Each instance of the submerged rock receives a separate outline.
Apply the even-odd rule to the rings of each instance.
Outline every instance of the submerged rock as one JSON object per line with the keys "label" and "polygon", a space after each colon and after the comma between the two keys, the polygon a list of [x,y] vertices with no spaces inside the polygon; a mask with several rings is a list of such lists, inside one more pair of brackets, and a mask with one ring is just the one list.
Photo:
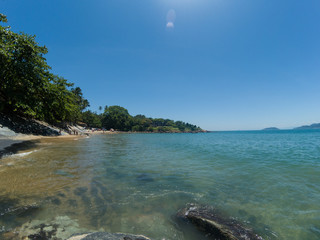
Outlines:
{"label": "submerged rock", "polygon": [[152,240],[142,235],[135,235],[120,233],[109,233],[101,232],[97,232],[95,233],[91,233],[75,235],[69,238],[68,240]]}
{"label": "submerged rock", "polygon": [[142,173],[144,174],[140,174],[139,177],[138,175],[136,179],[141,182],[154,182],[154,179],[151,177],[152,176],[146,173]]}
{"label": "submerged rock", "polygon": [[209,239],[222,240],[263,240],[263,238],[254,233],[251,229],[248,229],[243,226],[237,221],[233,219],[228,219],[223,217],[214,209],[209,207],[203,206],[198,206],[193,205],[181,210],[177,215],[178,219],[190,222],[197,227],[197,229],[205,233]]}
{"label": "submerged rock", "polygon": [[71,219],[67,216],[59,216],[49,222],[45,222],[40,220],[33,220],[26,223],[22,225],[18,232],[19,234],[19,239],[38,240],[48,240],[46,239],[62,240],[66,239],[73,234],[81,232],[86,231],[86,229],[81,229],[76,221]]}

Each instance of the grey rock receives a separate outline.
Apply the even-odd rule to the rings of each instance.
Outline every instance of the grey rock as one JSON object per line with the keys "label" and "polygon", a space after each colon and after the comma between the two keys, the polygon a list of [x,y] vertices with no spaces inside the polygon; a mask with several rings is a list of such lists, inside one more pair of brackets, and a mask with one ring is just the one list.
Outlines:
{"label": "grey rock", "polygon": [[190,222],[195,226],[202,232],[204,232],[209,239],[222,240],[263,240],[263,238],[256,234],[250,229],[244,227],[244,226],[234,219],[229,219],[223,216],[214,209],[210,207],[206,206],[202,206],[190,205],[190,206],[179,211],[177,215],[178,219]]}
{"label": "grey rock", "polygon": [[67,240],[152,240],[142,235],[135,235],[120,233],[112,233],[100,232],[96,232],[94,233],[80,234],[72,236]]}
{"label": "grey rock", "polygon": [[38,240],[66,240],[64,239],[73,240],[152,240],[144,236],[120,233],[94,232],[90,230],[80,227],[76,220],[71,219],[67,216],[58,216],[50,221],[34,220],[30,221],[22,225],[18,230],[18,234],[17,239]]}
{"label": "grey rock", "polygon": [[7,137],[15,136],[19,134],[29,134],[47,136],[56,136],[60,135],[59,130],[58,128],[55,128],[44,123],[33,119],[29,119],[15,115],[6,115],[2,113],[0,113],[0,123],[2,127],[0,130],[0,136]]}

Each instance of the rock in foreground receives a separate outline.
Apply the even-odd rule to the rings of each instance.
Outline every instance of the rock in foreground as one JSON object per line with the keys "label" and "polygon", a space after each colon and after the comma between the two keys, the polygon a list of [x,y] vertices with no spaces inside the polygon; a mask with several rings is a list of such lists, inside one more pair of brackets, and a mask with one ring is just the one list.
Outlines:
{"label": "rock in foreground", "polygon": [[[119,233],[94,232],[87,229],[81,228],[77,222],[67,216],[58,216],[50,221],[45,223],[40,220],[33,220],[22,225],[18,230],[18,234],[17,239],[32,240],[66,240],[64,239],[73,240],[151,240],[145,236],[139,235],[135,235]],[[82,233],[86,231],[88,233]]]}
{"label": "rock in foreground", "polygon": [[124,234],[120,233],[116,233],[112,234],[113,233],[95,232],[97,233],[92,233],[76,235],[69,238],[68,240],[150,240],[150,239],[144,236],[138,235]]}
{"label": "rock in foreground", "polygon": [[200,206],[195,206],[193,205],[181,210],[178,214],[178,218],[190,222],[197,227],[197,229],[205,233],[209,239],[222,240],[262,240],[264,239],[251,231],[253,230],[243,227],[240,223],[233,219],[226,219],[222,217],[213,209],[208,207]]}

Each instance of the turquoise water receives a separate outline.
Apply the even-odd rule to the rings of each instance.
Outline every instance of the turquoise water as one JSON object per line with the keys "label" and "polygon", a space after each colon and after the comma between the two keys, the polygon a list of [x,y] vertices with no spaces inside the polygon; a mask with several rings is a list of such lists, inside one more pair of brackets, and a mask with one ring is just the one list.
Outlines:
{"label": "turquoise water", "polygon": [[[79,228],[94,231],[124,232],[145,235],[153,239],[174,239],[189,240],[206,238],[193,229],[178,225],[173,216],[188,203],[198,203],[215,207],[228,218],[234,218],[267,239],[320,239],[320,130],[292,131],[265,131],[223,132],[192,134],[130,134],[102,135],[76,140],[41,141],[33,151],[0,159],[0,229],[4,232],[15,229],[27,221],[38,219],[46,222],[57,216],[67,216],[79,223]],[[33,204],[40,207],[27,214],[16,213],[17,206],[29,206]]]}

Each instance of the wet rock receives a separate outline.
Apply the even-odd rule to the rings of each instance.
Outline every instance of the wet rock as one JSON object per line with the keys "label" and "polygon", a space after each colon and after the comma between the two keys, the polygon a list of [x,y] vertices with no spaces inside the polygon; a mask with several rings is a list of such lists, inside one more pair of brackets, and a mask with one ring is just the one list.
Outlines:
{"label": "wet rock", "polygon": [[75,235],[69,238],[68,240],[152,240],[142,235],[135,235],[119,233],[113,233],[95,232],[97,233],[92,233]]}
{"label": "wet rock", "polygon": [[254,233],[251,229],[247,229],[234,219],[229,219],[223,216],[214,209],[206,206],[201,206],[191,205],[186,208],[178,212],[177,216],[179,220],[187,221],[191,223],[196,226],[198,230],[205,233],[209,239],[222,240],[263,240],[263,238]]}

